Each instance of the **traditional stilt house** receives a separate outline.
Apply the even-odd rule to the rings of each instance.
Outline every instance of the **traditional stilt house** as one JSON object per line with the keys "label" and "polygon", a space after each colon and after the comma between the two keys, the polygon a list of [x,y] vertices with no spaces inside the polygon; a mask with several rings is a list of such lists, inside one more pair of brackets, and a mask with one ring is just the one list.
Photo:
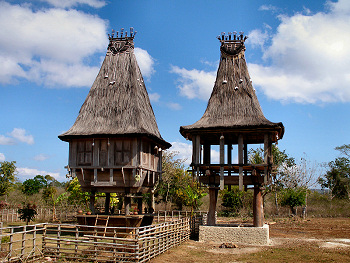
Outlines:
{"label": "traditional stilt house", "polygon": [[92,86],[73,126],[66,132],[58,136],[61,140],[69,142],[69,169],[72,175],[78,177],[82,190],[91,192],[90,210],[94,208],[95,193],[106,193],[106,212],[108,212],[110,193],[116,193],[124,196],[126,214],[129,214],[130,204],[130,197],[138,193],[152,192],[155,184],[161,176],[161,157],[162,149],[166,149],[172,146],[161,137],[141,72],[135,57],[133,40],[136,32],[131,28],[129,33],[122,31],[109,36],[109,44],[106,55],[100,70]]}
{"label": "traditional stilt house", "polygon": [[[220,189],[224,189],[224,185],[239,185],[240,191],[245,186],[250,185],[254,186],[254,205],[253,209],[254,219],[254,226],[263,226],[263,207],[261,191],[262,186],[270,182],[270,178],[273,160],[272,159],[271,144],[282,138],[285,129],[281,122],[275,123],[271,122],[264,117],[249,75],[245,58],[245,39],[242,32],[239,36],[235,33],[226,35],[222,33],[218,38],[221,43],[220,49],[221,53],[220,62],[214,87],[205,112],[201,119],[194,124],[180,127],[180,133],[186,138],[192,141],[193,148],[192,161],[193,174],[203,183],[209,185],[210,204],[208,218],[208,225],[215,225],[215,215],[218,191]],[[257,165],[248,162],[248,144],[264,144],[264,163]],[[219,145],[220,153],[220,163],[212,163],[210,154],[212,145]],[[233,145],[238,145],[238,163],[232,163],[232,153]]]}

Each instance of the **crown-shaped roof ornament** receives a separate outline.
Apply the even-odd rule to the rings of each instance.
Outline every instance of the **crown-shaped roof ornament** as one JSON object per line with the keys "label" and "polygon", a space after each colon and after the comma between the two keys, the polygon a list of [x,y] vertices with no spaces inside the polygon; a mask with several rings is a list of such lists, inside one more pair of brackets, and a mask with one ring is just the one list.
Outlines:
{"label": "crown-shaped roof ornament", "polygon": [[108,34],[109,39],[110,43],[109,42],[108,50],[110,50],[114,54],[123,52],[129,49],[129,48],[133,49],[134,45],[133,40],[137,32],[136,30],[135,32],[133,27],[131,27],[128,35],[128,31],[124,31],[124,28],[121,28],[120,33],[118,30],[116,33],[114,29],[112,29],[112,34]]}
{"label": "crown-shaped roof ornament", "polygon": [[249,36],[244,36],[244,32],[239,32],[239,34],[236,33],[238,32],[229,32],[226,36],[225,32],[221,32],[221,34],[217,36],[218,40],[222,43],[221,44],[220,50],[227,55],[235,56],[236,55],[245,50],[245,46],[244,43],[248,37]]}

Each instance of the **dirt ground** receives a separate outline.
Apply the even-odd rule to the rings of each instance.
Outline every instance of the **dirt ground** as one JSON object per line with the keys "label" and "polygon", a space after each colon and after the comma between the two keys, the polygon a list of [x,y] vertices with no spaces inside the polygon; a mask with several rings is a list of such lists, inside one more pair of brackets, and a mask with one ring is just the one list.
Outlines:
{"label": "dirt ground", "polygon": [[[190,240],[177,247],[170,250],[152,260],[151,263],[176,262],[182,263],[197,262],[296,262],[350,262],[350,218],[312,218],[304,220],[297,218],[288,218],[286,219],[277,219],[274,221],[268,221],[270,228],[270,244],[266,246],[251,246],[236,244],[238,248],[220,248],[220,243],[206,243]],[[235,219],[220,219],[226,223],[236,223]]]}

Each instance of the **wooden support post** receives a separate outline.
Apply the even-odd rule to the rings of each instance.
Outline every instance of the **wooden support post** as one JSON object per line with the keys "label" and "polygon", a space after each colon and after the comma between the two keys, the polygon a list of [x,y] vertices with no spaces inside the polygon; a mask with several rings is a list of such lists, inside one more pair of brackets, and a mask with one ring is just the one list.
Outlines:
{"label": "wooden support post", "polygon": [[214,226],[216,223],[215,217],[216,207],[217,201],[218,189],[213,187],[210,187],[209,190],[209,210],[207,220],[207,225],[210,226]]}
{"label": "wooden support post", "polygon": [[98,179],[97,174],[97,170],[95,167],[94,172],[94,183],[97,183]]}
{"label": "wooden support post", "polygon": [[110,183],[113,183],[113,173],[114,173],[113,169],[110,169]]}
{"label": "wooden support post", "polygon": [[125,195],[124,199],[125,213],[126,215],[130,215],[130,210],[131,200],[130,196]]}
{"label": "wooden support post", "polygon": [[203,147],[203,164],[209,165],[210,163],[211,155],[210,151],[211,149],[211,145],[207,143],[205,143]]}
{"label": "wooden support post", "polygon": [[[264,163],[267,164],[273,164],[271,163],[272,159],[272,148],[271,135],[268,133],[267,132],[264,136]],[[265,167],[264,172],[264,183],[267,184],[269,180],[269,172],[267,167]]]}
{"label": "wooden support post", "polygon": [[95,192],[91,192],[90,195],[90,200],[89,209],[90,209],[92,214],[94,215],[95,213],[94,205],[95,203]]}
{"label": "wooden support post", "polygon": [[264,223],[263,201],[262,193],[259,185],[255,185],[254,188],[253,208],[253,225],[256,227],[262,227]]}
{"label": "wooden support post", "polygon": [[[229,166],[232,164],[232,145],[231,143],[227,145],[227,162]],[[228,176],[231,176],[231,171],[229,168],[228,172]],[[231,185],[228,185],[228,190],[231,191]]]}
{"label": "wooden support post", "polygon": [[138,208],[137,207],[138,210],[138,214],[143,214],[143,207],[142,196],[140,196],[137,200],[138,204],[137,202]]}
{"label": "wooden support post", "polygon": [[243,165],[243,136],[241,133],[238,137],[238,163],[240,164],[239,171],[239,190],[242,191],[243,191],[243,167],[240,165]]}
{"label": "wooden support post", "polygon": [[224,142],[224,137],[222,134],[220,137],[220,190],[224,190],[224,169],[225,159]]}
{"label": "wooden support post", "polygon": [[111,214],[109,213],[110,203],[110,193],[105,193],[106,197],[105,202],[105,214],[107,215]]}
{"label": "wooden support post", "polygon": [[155,197],[154,195],[155,191],[153,190],[151,190],[151,207],[149,213],[153,214],[155,210]]}

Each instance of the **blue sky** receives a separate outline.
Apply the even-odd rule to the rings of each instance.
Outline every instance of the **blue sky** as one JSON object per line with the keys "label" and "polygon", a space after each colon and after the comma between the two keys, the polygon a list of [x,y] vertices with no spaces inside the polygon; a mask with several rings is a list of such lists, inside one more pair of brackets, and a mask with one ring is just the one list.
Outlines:
{"label": "blue sky", "polygon": [[135,38],[135,53],[144,78],[162,137],[173,144],[172,150],[179,151],[179,158],[190,158],[192,145],[179,134],[179,126],[192,124],[203,115],[212,89],[220,56],[219,42],[215,37],[222,32],[244,31],[249,37],[246,43],[246,58],[250,74],[265,116],[273,122],[283,122],[286,131],[284,137],[279,143],[279,147],[298,160],[306,154],[310,161],[320,163],[332,161],[337,155],[334,147],[349,143],[350,57],[350,0],[328,1],[313,0],[307,1],[265,1],[261,0],[243,1],[182,1],[159,1],[48,0],[16,1],[0,1],[0,84],[1,94],[0,161],[17,161],[18,178],[22,181],[38,174],[50,174],[61,180],[65,180],[68,151],[68,143],[60,141],[57,136],[72,126],[102,63],[108,43],[108,32],[133,27],[138,32]]}

